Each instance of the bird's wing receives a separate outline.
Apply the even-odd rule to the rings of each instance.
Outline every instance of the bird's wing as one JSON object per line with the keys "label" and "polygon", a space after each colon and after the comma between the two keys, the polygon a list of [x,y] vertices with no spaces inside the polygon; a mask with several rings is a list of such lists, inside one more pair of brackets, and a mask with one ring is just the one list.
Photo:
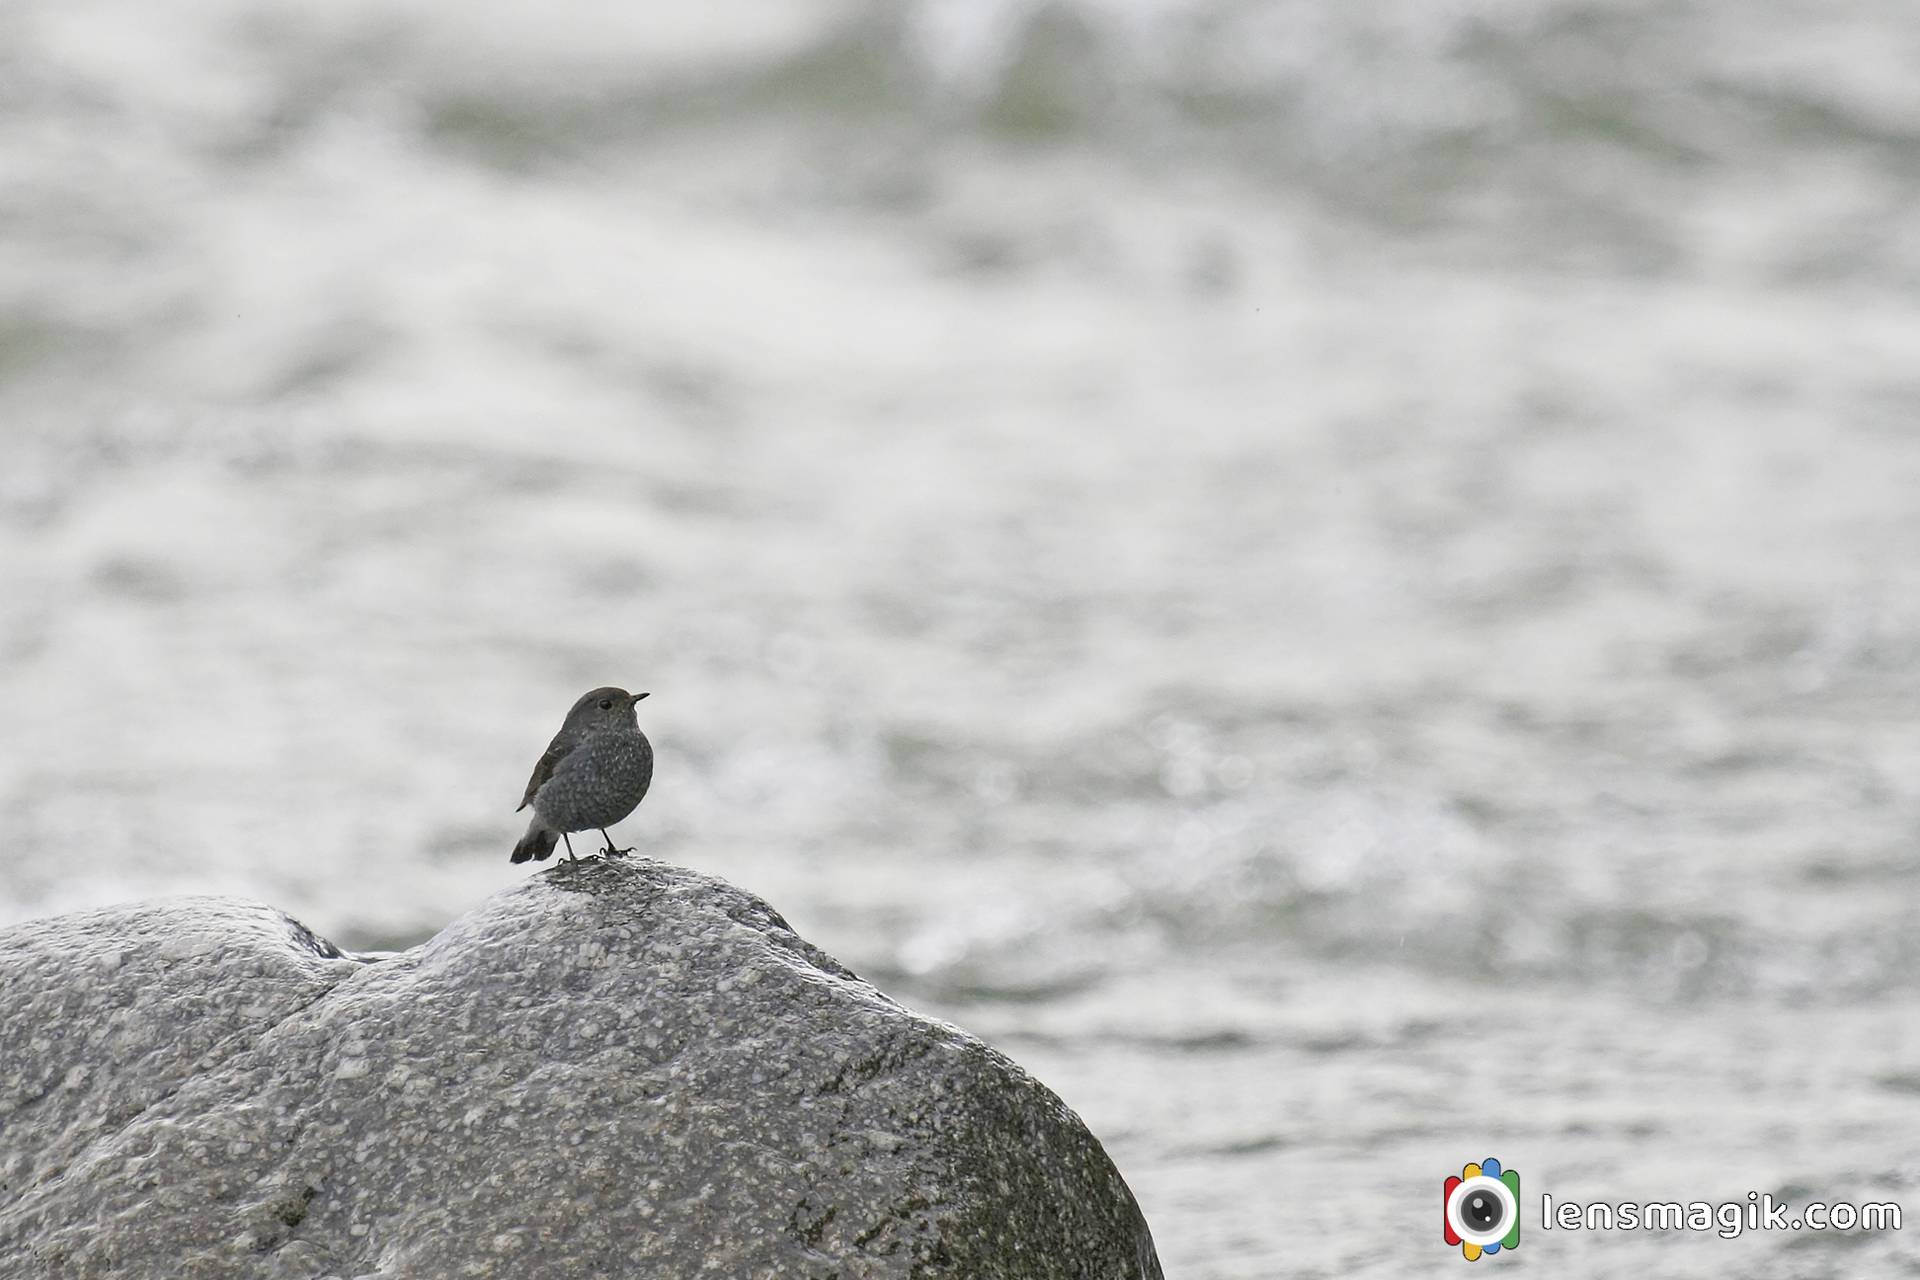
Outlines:
{"label": "bird's wing", "polygon": [[553,775],[560,761],[572,751],[575,745],[574,741],[555,738],[534,768],[524,795],[515,812],[524,809],[530,804],[539,790]]}

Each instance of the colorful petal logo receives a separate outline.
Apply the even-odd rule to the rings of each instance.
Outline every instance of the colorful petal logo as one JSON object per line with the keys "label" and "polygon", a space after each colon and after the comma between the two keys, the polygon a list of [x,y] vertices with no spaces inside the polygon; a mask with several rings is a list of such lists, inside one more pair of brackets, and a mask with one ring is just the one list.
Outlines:
{"label": "colorful petal logo", "polygon": [[1498,1160],[1490,1158],[1478,1164],[1466,1163],[1460,1176],[1448,1176],[1443,1183],[1443,1231],[1446,1244],[1460,1246],[1467,1261],[1475,1261],[1484,1253],[1491,1254],[1518,1247],[1520,1232],[1519,1204],[1520,1182],[1518,1172],[1503,1169]]}

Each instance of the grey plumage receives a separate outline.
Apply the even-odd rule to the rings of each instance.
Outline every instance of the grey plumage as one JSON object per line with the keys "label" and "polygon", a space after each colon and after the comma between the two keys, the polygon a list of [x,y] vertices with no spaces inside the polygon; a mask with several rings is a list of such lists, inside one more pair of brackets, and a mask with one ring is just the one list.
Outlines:
{"label": "grey plumage", "polygon": [[651,781],[653,762],[651,744],[638,727],[635,705],[648,694],[630,694],[616,687],[602,687],[580,697],[534,769],[519,808],[533,808],[533,820],[513,851],[511,861],[544,860],[570,832],[598,830],[607,838],[607,853],[631,852],[615,848],[605,829],[628,816],[644,798]]}

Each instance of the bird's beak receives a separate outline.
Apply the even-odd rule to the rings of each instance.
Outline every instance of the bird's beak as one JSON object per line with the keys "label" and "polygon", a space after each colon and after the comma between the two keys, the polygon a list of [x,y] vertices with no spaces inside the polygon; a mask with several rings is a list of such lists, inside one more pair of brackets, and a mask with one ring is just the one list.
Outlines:
{"label": "bird's beak", "polygon": [[642,692],[631,696],[631,703],[636,704],[650,695],[646,692]]}

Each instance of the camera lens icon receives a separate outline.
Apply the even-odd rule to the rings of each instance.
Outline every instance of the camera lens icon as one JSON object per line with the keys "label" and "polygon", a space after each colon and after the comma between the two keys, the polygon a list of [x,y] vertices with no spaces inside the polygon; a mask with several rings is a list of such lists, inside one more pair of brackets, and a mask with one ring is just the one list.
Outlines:
{"label": "camera lens icon", "polygon": [[1460,1239],[1484,1247],[1502,1240],[1517,1210],[1511,1194],[1501,1182],[1484,1174],[1461,1181],[1447,1204],[1448,1222]]}
{"label": "camera lens icon", "polygon": [[1483,1254],[1518,1247],[1520,1230],[1519,1215],[1520,1182],[1518,1172],[1503,1169],[1499,1161],[1490,1158],[1480,1163],[1464,1165],[1461,1176],[1448,1176],[1443,1184],[1444,1238],[1447,1244],[1460,1246],[1467,1261],[1477,1260]]}

